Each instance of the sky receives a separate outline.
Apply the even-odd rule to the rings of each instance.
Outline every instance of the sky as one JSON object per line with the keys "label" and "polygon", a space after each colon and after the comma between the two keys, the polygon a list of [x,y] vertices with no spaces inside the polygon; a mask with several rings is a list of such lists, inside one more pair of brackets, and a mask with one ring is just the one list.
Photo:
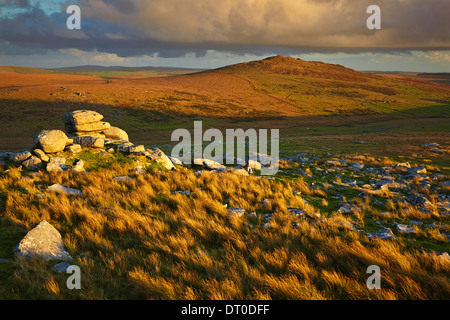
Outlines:
{"label": "sky", "polygon": [[[358,70],[430,72],[450,72],[450,0],[69,0],[0,0],[0,65],[52,68],[83,65],[124,66],[163,66],[201,68],[215,68],[236,63],[261,59],[279,54],[309,61],[322,61],[341,65]],[[65,11],[69,5],[78,5],[81,11],[81,30],[68,30],[66,23],[70,15]],[[381,10],[381,29],[369,30],[366,23],[371,15],[366,9],[371,5],[377,5]]]}

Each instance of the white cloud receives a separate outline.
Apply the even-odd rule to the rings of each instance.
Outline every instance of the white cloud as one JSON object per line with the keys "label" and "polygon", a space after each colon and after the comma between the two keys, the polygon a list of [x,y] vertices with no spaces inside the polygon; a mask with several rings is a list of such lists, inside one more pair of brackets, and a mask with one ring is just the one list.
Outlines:
{"label": "white cloud", "polygon": [[418,54],[418,57],[425,59],[433,63],[450,63],[450,51],[433,51],[429,52],[423,52]]}
{"label": "white cloud", "polygon": [[104,53],[96,51],[85,51],[74,48],[69,49],[60,49],[59,52],[64,55],[79,57],[82,61],[86,63],[91,62],[95,62],[103,64],[106,63],[120,63],[124,62],[127,58],[120,57],[116,54],[110,53]]}

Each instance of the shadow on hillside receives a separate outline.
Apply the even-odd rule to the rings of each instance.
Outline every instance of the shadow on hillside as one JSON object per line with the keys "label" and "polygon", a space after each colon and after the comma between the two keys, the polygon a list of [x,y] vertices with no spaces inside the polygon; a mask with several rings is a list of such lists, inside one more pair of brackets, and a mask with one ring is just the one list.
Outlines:
{"label": "shadow on hillside", "polygon": [[440,118],[450,117],[450,105],[439,105],[428,107],[421,107],[388,114],[342,115],[321,115],[297,117],[222,117],[189,115],[159,112],[155,110],[137,109],[79,102],[69,102],[31,101],[0,99],[0,151],[20,151],[32,145],[34,135],[42,130],[51,129],[57,129],[64,130],[64,125],[61,117],[63,113],[76,110],[94,110],[104,115],[104,120],[114,126],[120,127],[128,133],[131,141],[137,144],[153,145],[170,144],[172,131],[184,127],[192,132],[194,120],[203,120],[203,130],[210,128],[217,128],[223,131],[228,128],[280,129],[281,137],[288,132],[290,136],[295,135],[303,136],[309,128],[319,127],[325,131],[329,130],[328,134],[333,134],[333,128],[352,127],[398,119],[435,117]]}

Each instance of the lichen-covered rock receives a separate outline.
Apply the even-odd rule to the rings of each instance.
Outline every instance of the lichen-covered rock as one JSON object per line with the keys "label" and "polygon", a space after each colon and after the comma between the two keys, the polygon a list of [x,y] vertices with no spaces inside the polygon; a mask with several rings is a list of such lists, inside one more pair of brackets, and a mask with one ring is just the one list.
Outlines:
{"label": "lichen-covered rock", "polygon": [[63,167],[61,166],[65,165],[66,161],[66,159],[62,157],[51,157],[48,163],[47,164],[47,169],[46,167],[47,172],[60,172],[64,171]]}
{"label": "lichen-covered rock", "polygon": [[80,159],[81,160],[78,160],[76,164],[71,168],[72,171],[77,172],[84,172],[86,171],[84,167],[84,161]]}
{"label": "lichen-covered rock", "polygon": [[349,204],[345,204],[339,208],[337,212],[343,214],[352,214],[356,212],[360,211],[360,209],[357,205]]}
{"label": "lichen-covered rock", "polygon": [[392,231],[390,228],[384,228],[372,233],[367,233],[367,235],[371,241],[377,238],[379,239],[386,240],[397,240]]}
{"label": "lichen-covered rock", "polygon": [[78,144],[83,147],[98,148],[104,148],[104,139],[92,137],[93,136],[82,136],[80,137],[75,137],[73,138],[74,144]]}
{"label": "lichen-covered rock", "polygon": [[46,189],[51,192],[55,192],[61,194],[71,195],[76,196],[82,196],[83,194],[82,192],[76,189],[68,188],[60,184],[53,184]]}
{"label": "lichen-covered rock", "polygon": [[22,152],[16,153],[11,154],[10,160],[18,164],[19,164],[30,158],[32,156],[31,152],[27,150]]}
{"label": "lichen-covered rock", "polygon": [[63,122],[66,124],[77,125],[92,123],[101,121],[104,117],[99,113],[94,111],[84,110],[76,110],[78,111],[68,112],[62,115]]}
{"label": "lichen-covered rock", "polygon": [[426,168],[424,167],[414,167],[416,168],[412,168],[408,169],[408,173],[412,175],[421,174],[426,174],[427,172]]}
{"label": "lichen-covered rock", "polygon": [[240,169],[236,169],[231,171],[233,174],[245,176],[249,176],[249,174],[247,170],[242,168]]}
{"label": "lichen-covered rock", "polygon": [[39,257],[47,261],[52,260],[58,260],[69,261],[73,259],[66,250],[60,234],[51,224],[44,220],[35,227],[35,228],[28,232],[16,247],[14,251],[18,256],[22,256],[26,258]]}
{"label": "lichen-covered rock", "polygon": [[107,122],[96,122],[92,123],[79,124],[75,125],[67,124],[65,126],[66,131],[71,132],[100,132],[107,129],[111,127],[111,125]]}
{"label": "lichen-covered rock", "polygon": [[66,151],[67,151],[73,154],[76,154],[82,151],[82,149],[81,145],[77,144],[72,144],[66,147]]}
{"label": "lichen-covered rock", "polygon": [[248,160],[248,161],[245,166],[245,167],[247,170],[251,169],[260,171],[262,166],[260,162],[252,160]]}
{"label": "lichen-covered rock", "polygon": [[231,207],[227,208],[228,215],[232,218],[237,218],[241,217],[245,214],[245,210],[241,208],[237,207]]}
{"label": "lichen-covered rock", "polygon": [[417,232],[415,228],[414,227],[402,224],[397,224],[399,223],[395,224],[395,225],[399,234],[415,234]]}
{"label": "lichen-covered rock", "polygon": [[132,153],[145,152],[146,151],[144,145],[132,145],[128,147],[127,151],[128,153]]}
{"label": "lichen-covered rock", "polygon": [[38,158],[34,156],[30,156],[32,157],[22,163],[22,166],[27,169],[30,170],[36,170],[42,167],[42,161]]}
{"label": "lichen-covered rock", "polygon": [[135,180],[136,179],[126,176],[120,176],[113,178],[113,181],[122,182],[134,182]]}
{"label": "lichen-covered rock", "polygon": [[127,133],[123,130],[117,127],[115,127],[111,126],[111,127],[105,130],[103,130],[103,134],[109,139],[122,139],[128,141],[129,141],[129,138]]}
{"label": "lichen-covered rock", "polygon": [[43,150],[39,149],[34,149],[33,152],[40,160],[44,162],[48,162],[49,161],[49,157],[47,156]]}
{"label": "lichen-covered rock", "polygon": [[174,165],[183,166],[183,163],[180,159],[172,157],[169,157],[169,158]]}
{"label": "lichen-covered rock", "polygon": [[201,158],[195,158],[193,161],[193,165],[196,166],[203,166],[204,169],[210,170],[225,169],[226,167],[219,163],[213,160]]}
{"label": "lichen-covered rock", "polygon": [[45,153],[56,153],[64,150],[66,145],[69,140],[67,136],[63,131],[59,130],[48,130],[40,133],[35,136],[34,140],[38,147],[38,148],[42,149]]}
{"label": "lichen-covered rock", "polygon": [[172,170],[176,169],[174,165],[170,159],[164,154],[164,152],[157,148],[153,148],[155,149],[148,149],[149,154],[147,157],[153,161],[157,162],[163,166],[168,170]]}

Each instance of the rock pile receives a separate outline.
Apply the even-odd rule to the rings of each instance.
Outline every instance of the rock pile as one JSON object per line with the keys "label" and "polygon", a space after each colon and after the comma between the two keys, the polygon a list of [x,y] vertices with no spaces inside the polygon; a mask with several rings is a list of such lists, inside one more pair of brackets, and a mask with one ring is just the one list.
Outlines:
{"label": "rock pile", "polygon": [[[68,170],[75,172],[85,172],[84,162],[79,159],[73,167],[67,165],[65,155],[72,159],[85,148],[94,148],[104,155],[110,155],[115,152],[119,152],[125,155],[133,157],[145,157],[149,160],[157,163],[168,170],[176,170],[176,166],[186,166],[179,159],[168,157],[158,148],[147,148],[143,145],[136,145],[129,141],[128,134],[120,128],[111,126],[108,122],[103,122],[104,116],[96,111],[84,110],[63,113],[62,118],[66,132],[59,130],[47,130],[39,133],[34,137],[35,145],[20,153],[0,153],[0,158],[7,158],[18,167],[22,167],[32,171],[44,169],[49,172],[61,172]],[[249,160],[246,165],[235,168],[230,168],[209,159],[194,159],[193,167],[200,166],[205,170],[219,172],[232,172],[238,175],[246,175],[253,174],[255,170],[261,170],[261,164],[256,161]]]}
{"label": "rock pile", "polygon": [[69,137],[73,139],[74,143],[83,147],[104,148],[104,141],[106,137],[103,133],[103,131],[108,129],[112,126],[107,122],[102,122],[103,115],[94,111],[82,110],[74,111],[63,114],[62,118],[65,125],[65,129],[68,133]]}
{"label": "rock pile", "polygon": [[13,153],[8,152],[0,154],[0,158],[7,159],[12,162],[18,167],[22,167],[32,171],[41,169],[45,169],[49,172],[62,172],[66,170],[71,170],[75,172],[84,172],[84,162],[79,158],[73,167],[66,165],[66,159],[62,153],[63,152],[69,153],[71,158],[85,148],[94,148],[106,154],[110,154],[116,152],[120,152],[129,156],[141,156],[158,163],[169,170],[174,170],[175,167],[171,160],[159,148],[148,149],[143,145],[136,145],[130,142],[128,135],[125,131],[117,127],[110,126],[110,123],[102,121],[104,116],[95,111],[85,110],[76,110],[78,111],[68,112],[63,114],[62,119],[64,123],[66,132],[59,130],[48,130],[38,133],[34,138],[35,144],[31,147],[23,152]]}
{"label": "rock pile", "polygon": [[[74,139],[75,143],[78,143],[83,146],[89,146],[90,142],[96,139],[121,139],[119,140],[129,141],[128,134],[123,130],[117,127],[113,127],[107,122],[102,122],[104,116],[97,112],[86,110],[80,110],[66,113],[62,117],[65,125],[65,129],[68,133],[70,137]],[[96,144],[101,144],[100,140]],[[85,138],[90,137],[92,138]]]}

